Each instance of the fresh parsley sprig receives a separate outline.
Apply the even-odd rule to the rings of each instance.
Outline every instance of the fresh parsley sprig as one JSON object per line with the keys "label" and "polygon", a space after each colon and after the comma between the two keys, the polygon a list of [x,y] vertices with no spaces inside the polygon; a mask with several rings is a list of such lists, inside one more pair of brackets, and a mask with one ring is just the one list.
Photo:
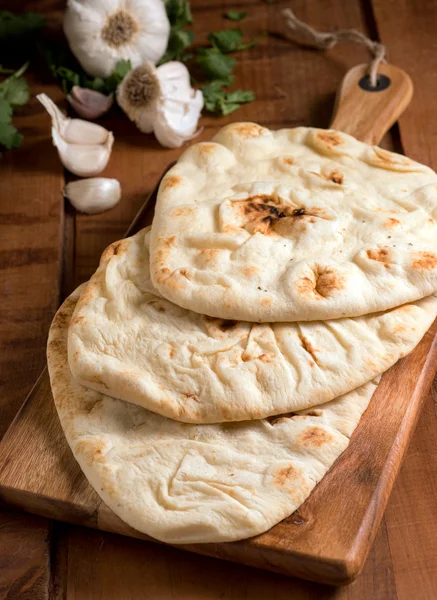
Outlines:
{"label": "fresh parsley sprig", "polygon": [[194,38],[194,31],[185,28],[192,24],[192,17],[189,0],[165,0],[165,4],[168,18],[171,26],[169,39],[167,49],[163,57],[159,62],[159,66],[171,60],[176,60],[186,62],[192,58],[192,54],[185,51],[193,44]]}
{"label": "fresh parsley sprig", "polygon": [[229,20],[235,21],[239,21],[243,19],[247,16],[247,11],[242,11],[232,10],[233,9],[226,11],[225,17]]}
{"label": "fresh parsley sprig", "polygon": [[0,83],[0,146],[9,149],[20,147],[23,137],[12,123],[12,117],[16,108],[27,103],[29,96],[28,85],[23,75],[29,65],[26,62],[22,67]]}

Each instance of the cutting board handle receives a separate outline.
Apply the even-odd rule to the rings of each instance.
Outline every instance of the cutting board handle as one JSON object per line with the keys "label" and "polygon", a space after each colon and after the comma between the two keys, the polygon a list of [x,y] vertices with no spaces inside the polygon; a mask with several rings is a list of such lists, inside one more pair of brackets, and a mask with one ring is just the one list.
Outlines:
{"label": "cutting board handle", "polygon": [[378,144],[382,137],[397,120],[407,107],[413,95],[413,84],[408,74],[400,68],[384,63],[378,67],[378,86],[372,89],[369,84],[368,68],[366,64],[356,66],[348,71],[342,83],[337,95],[333,119],[330,127],[352,135],[361,141],[371,144]]}

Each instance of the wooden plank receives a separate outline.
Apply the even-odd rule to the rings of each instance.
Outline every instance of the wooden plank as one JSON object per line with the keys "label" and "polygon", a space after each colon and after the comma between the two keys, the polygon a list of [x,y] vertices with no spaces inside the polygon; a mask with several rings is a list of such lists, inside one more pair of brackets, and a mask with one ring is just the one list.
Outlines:
{"label": "wooden plank", "polygon": [[40,600],[48,598],[49,572],[49,552],[48,548],[49,524],[47,520],[9,510],[1,512],[0,533],[0,599]]}
{"label": "wooden plank", "polygon": [[129,539],[101,532],[71,528],[68,550],[68,569],[67,600],[94,600],[99,597],[108,600],[121,600],[145,597],[156,600],[239,600],[246,598],[253,600],[264,600],[271,597],[277,600],[384,600],[397,600],[390,574],[390,557],[383,549],[387,547],[385,529],[381,527],[362,575],[348,587],[335,588],[229,563],[225,563],[205,557],[194,557],[177,549]]}
{"label": "wooden plank", "polygon": [[[22,148],[5,153],[0,160],[1,175],[0,180],[0,297],[1,313],[0,334],[2,349],[0,356],[0,438],[6,430],[32,386],[45,362],[45,347],[48,328],[59,301],[59,273],[61,254],[62,224],[62,202],[60,193],[64,170],[53,153],[50,132],[44,112],[34,97],[35,93],[46,92],[58,100],[62,95],[56,85],[43,84],[34,75],[25,74],[31,86],[32,99],[14,118],[15,124],[24,135]],[[0,597],[40,600],[48,598],[48,587],[50,572],[49,547],[49,521],[1,510],[0,519]],[[39,8],[49,11],[53,8],[53,1],[39,3]],[[36,2],[22,3],[22,10],[35,10]]]}
{"label": "wooden plank", "polygon": [[[426,600],[434,599],[437,587],[437,488],[436,484],[437,464],[437,435],[435,406],[429,398],[393,492],[392,500],[387,509],[386,517],[388,536],[393,561],[395,581],[399,600],[411,599],[411,589],[415,590],[416,597]],[[433,25],[437,19],[437,3],[424,0],[412,3],[405,0],[396,3],[379,0],[372,0],[374,15],[381,39],[387,46],[390,60],[408,71],[415,85],[415,100],[400,120],[399,127],[405,154],[437,170],[437,133],[431,125],[434,119],[435,105],[435,91],[437,84],[437,56]]]}

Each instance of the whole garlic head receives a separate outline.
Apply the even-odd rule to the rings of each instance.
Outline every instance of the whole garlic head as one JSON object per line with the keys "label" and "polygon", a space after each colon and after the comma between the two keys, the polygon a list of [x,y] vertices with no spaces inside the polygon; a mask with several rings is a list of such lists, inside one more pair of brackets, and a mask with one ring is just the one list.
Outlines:
{"label": "whole garlic head", "polygon": [[161,145],[172,148],[181,146],[185,141],[190,139],[196,135],[197,125],[203,105],[203,93],[199,90],[195,90],[191,87],[188,69],[183,63],[172,61],[156,68],[149,62],[129,72],[123,80],[117,91],[117,101],[123,110],[142,132],[147,133],[153,132]]}
{"label": "whole garlic head", "polygon": [[108,77],[119,60],[130,60],[133,67],[139,66],[146,61],[157,63],[163,55],[167,47],[170,27],[163,0],[69,0],[64,18],[64,31],[72,51],[86,72],[96,77]]}

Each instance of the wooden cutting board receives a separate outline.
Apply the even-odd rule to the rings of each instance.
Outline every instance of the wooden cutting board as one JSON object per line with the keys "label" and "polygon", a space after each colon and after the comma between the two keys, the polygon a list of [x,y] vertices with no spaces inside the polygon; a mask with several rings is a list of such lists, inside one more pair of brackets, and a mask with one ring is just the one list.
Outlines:
{"label": "wooden cutting board", "polygon": [[[182,546],[187,550],[329,584],[343,584],[352,581],[361,570],[375,535],[404,453],[417,421],[419,412],[433,379],[437,365],[437,321],[413,352],[390,369],[384,376],[348,447],[299,510],[264,534],[242,542]],[[126,525],[103,503],[84,477],[65,440],[53,403],[47,371],[45,369],[0,445],[0,497],[6,502],[43,516],[139,538],[150,539]],[[371,92],[361,88],[366,66],[355,67],[347,74],[340,91],[333,125],[371,143],[377,142],[388,128],[399,116],[411,98],[412,86],[407,75],[394,67],[384,64],[381,71],[390,78],[391,84],[385,91]],[[144,206],[128,233],[132,233],[151,221],[156,193],[156,189]]]}

